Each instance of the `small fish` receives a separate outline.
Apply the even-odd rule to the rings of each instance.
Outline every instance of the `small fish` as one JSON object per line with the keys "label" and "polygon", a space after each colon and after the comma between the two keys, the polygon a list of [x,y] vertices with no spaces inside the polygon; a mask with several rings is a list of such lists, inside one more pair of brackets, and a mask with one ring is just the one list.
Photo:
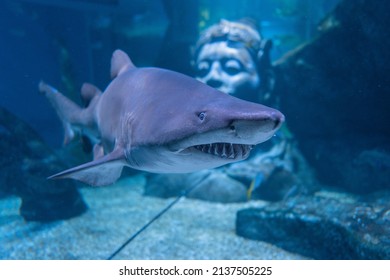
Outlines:
{"label": "small fish", "polygon": [[255,177],[252,181],[247,191],[247,199],[250,200],[254,191],[258,189],[260,187],[264,180],[264,174],[260,173],[257,173]]}

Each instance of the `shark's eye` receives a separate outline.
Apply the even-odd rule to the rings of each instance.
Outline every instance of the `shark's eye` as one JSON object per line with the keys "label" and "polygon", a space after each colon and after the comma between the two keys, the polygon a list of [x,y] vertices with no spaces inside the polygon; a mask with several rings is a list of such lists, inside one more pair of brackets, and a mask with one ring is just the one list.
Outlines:
{"label": "shark's eye", "polygon": [[202,121],[205,119],[206,115],[206,113],[204,112],[202,112],[198,114],[199,119]]}

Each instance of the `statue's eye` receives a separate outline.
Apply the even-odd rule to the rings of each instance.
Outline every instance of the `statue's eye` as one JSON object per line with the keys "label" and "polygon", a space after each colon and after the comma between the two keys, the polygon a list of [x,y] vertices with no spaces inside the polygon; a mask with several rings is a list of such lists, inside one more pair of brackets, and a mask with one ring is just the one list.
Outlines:
{"label": "statue's eye", "polygon": [[204,121],[204,120],[206,117],[206,113],[204,112],[202,112],[198,114],[199,119],[202,121]]}
{"label": "statue's eye", "polygon": [[206,76],[210,71],[210,63],[207,61],[202,61],[198,63],[197,68],[197,72],[196,74],[197,76],[202,78]]}
{"label": "statue's eye", "polygon": [[230,75],[233,76],[243,71],[243,69],[242,65],[238,60],[234,59],[229,59],[225,61],[224,60],[223,67],[225,72]]}

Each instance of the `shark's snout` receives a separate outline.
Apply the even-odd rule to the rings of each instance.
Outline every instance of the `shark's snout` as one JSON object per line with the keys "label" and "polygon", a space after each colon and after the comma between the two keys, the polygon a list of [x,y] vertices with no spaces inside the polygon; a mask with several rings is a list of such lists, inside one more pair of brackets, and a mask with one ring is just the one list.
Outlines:
{"label": "shark's snout", "polygon": [[283,123],[285,119],[283,114],[277,110],[269,108],[265,110],[260,110],[248,115],[244,114],[242,116],[232,120],[232,123],[237,129],[238,134],[245,138],[248,137],[253,137],[259,132],[267,134],[272,134],[276,132],[280,128]]}
{"label": "shark's snout", "polygon": [[276,110],[273,110],[270,115],[270,119],[273,123],[273,130],[275,130],[279,129],[281,125],[282,125],[285,120],[285,119],[284,115],[280,112]]}
{"label": "shark's snout", "polygon": [[[260,104],[246,101],[234,98],[230,96],[226,96],[225,103],[222,102],[214,107],[223,108],[215,112],[213,112],[215,116],[225,120],[228,123],[241,123],[242,127],[246,128],[250,127],[250,131],[261,131],[265,133],[275,131],[280,128],[285,119],[284,115],[276,109]],[[213,114],[209,115],[213,116]]]}
{"label": "shark's snout", "polygon": [[280,124],[284,122],[285,121],[285,117],[280,111],[276,110],[274,110],[271,114],[275,119],[279,120]]}

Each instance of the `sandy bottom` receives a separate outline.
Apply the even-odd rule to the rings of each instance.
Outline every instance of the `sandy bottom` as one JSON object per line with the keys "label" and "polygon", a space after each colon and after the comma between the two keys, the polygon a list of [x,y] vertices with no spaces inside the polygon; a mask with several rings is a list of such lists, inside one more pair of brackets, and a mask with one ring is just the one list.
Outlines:
{"label": "sandy bottom", "polygon": [[[49,223],[25,222],[18,214],[21,199],[14,197],[10,197],[0,200],[0,259],[106,259],[124,242],[172,201],[174,199],[163,199],[143,196],[144,177],[140,175],[123,179],[113,186],[100,188],[81,188],[80,190],[89,208],[86,213],[78,217],[68,220]],[[248,207],[266,205],[261,201],[245,203],[225,204],[213,203],[197,200],[183,199],[138,236],[114,258],[119,259],[204,259],[303,259],[304,257],[290,253],[268,243],[241,238],[235,234],[235,220],[237,210]]]}

